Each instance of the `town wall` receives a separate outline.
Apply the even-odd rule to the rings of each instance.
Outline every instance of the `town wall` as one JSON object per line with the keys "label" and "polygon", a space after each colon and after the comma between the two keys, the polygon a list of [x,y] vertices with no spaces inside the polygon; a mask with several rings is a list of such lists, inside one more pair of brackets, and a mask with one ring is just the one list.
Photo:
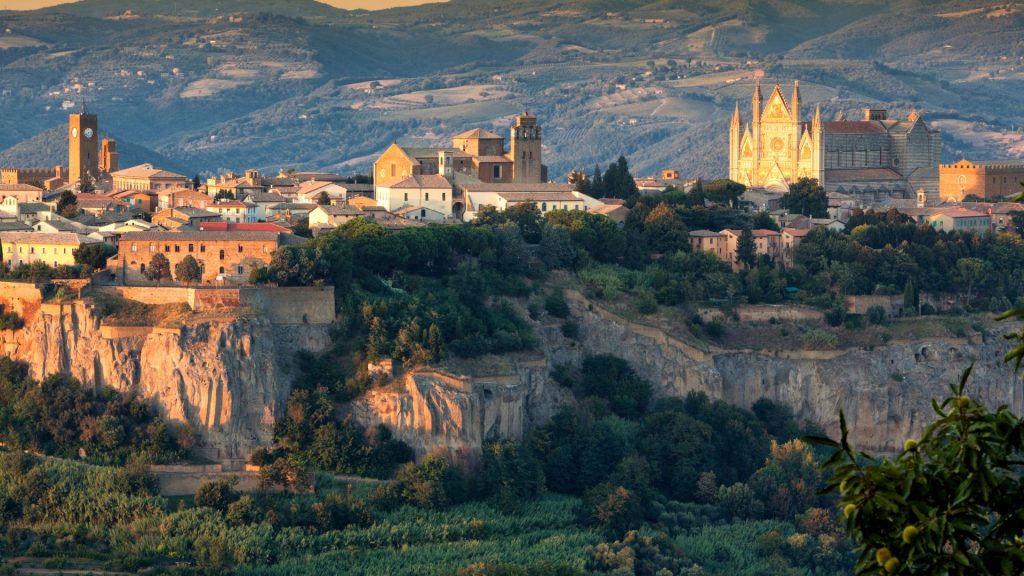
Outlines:
{"label": "town wall", "polygon": [[33,283],[13,282],[0,282],[0,304],[5,312],[12,311],[16,313],[23,319],[30,319],[39,309],[42,302],[42,293],[39,287]]}
{"label": "town wall", "polygon": [[236,288],[138,287],[104,286],[95,290],[144,303],[157,305],[174,304],[188,304],[195,312],[236,309],[242,307],[252,308],[275,324],[310,324],[317,325],[333,323],[335,318],[334,287],[258,287]]}

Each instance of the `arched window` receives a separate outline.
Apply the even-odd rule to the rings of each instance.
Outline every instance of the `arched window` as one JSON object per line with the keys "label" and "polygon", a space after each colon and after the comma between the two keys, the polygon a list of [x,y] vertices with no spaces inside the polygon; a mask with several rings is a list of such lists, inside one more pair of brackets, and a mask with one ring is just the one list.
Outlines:
{"label": "arched window", "polygon": [[190,243],[189,245],[188,243],[188,252],[191,253],[194,251],[194,245]]}
{"label": "arched window", "polygon": [[425,218],[426,216],[426,211],[425,209],[421,209],[421,218]]}
{"label": "arched window", "polygon": [[219,274],[223,275],[225,273],[225,269],[222,265],[220,268],[219,266]]}
{"label": "arched window", "polygon": [[546,202],[544,202],[543,201],[541,209],[543,213],[547,211],[547,206]]}
{"label": "arched window", "polygon": [[[219,252],[219,257],[222,261],[225,257],[225,252],[222,248]],[[223,268],[221,270],[223,273]]]}

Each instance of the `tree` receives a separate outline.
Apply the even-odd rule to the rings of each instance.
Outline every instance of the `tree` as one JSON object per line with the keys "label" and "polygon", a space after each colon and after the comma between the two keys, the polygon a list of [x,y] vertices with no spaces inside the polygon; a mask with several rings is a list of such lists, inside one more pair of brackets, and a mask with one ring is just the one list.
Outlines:
{"label": "tree", "polygon": [[89,172],[84,172],[80,178],[79,185],[78,189],[80,193],[91,193],[95,191],[95,180]]}
{"label": "tree", "polygon": [[76,264],[90,267],[95,270],[106,268],[107,259],[115,253],[116,249],[112,246],[105,243],[100,242],[98,243],[86,244],[82,245],[74,251],[74,257]]}
{"label": "tree", "polygon": [[643,235],[649,248],[656,253],[669,253],[679,251],[686,251],[690,249],[688,229],[674,209],[663,202],[652,209],[645,219]]}
{"label": "tree", "polygon": [[736,256],[736,262],[742,264],[748,269],[752,267],[756,264],[757,260],[756,246],[752,230],[749,226],[743,228],[737,243]]}
{"label": "tree", "polygon": [[719,204],[723,204],[731,208],[735,208],[739,199],[746,190],[746,188],[743,184],[727,179],[716,179],[703,186],[703,193],[706,198]]}
{"label": "tree", "polygon": [[197,260],[192,255],[186,255],[174,268],[175,276],[178,282],[188,283],[197,282],[202,279],[202,270]]}
{"label": "tree", "polygon": [[[927,427],[919,440],[907,439],[903,451],[893,458],[877,458],[854,450],[849,441],[845,416],[840,412],[840,441],[808,436],[807,440],[835,450],[823,468],[831,474],[826,491],[838,493],[848,533],[855,539],[860,555],[855,566],[858,574],[881,570],[889,573],[917,575],[1024,574],[1024,556],[1019,539],[1024,529],[1019,497],[1024,487],[1019,461],[1024,448],[1024,421],[1004,405],[992,412],[966,395],[970,368],[963,373],[958,385],[950,385],[951,395],[934,406],[938,419]],[[1024,309],[1008,312],[1024,316]]]}
{"label": "tree", "polygon": [[329,196],[326,191],[321,191],[318,195],[316,201],[317,205],[329,205],[331,201]]}
{"label": "tree", "polygon": [[913,279],[908,277],[904,286],[903,301],[903,306],[904,314],[909,314],[914,313],[917,309],[918,298]]}
{"label": "tree", "polygon": [[231,480],[220,480],[208,482],[200,486],[195,496],[194,501],[196,506],[212,508],[223,512],[227,512],[229,505],[238,499],[238,494],[232,489],[237,479]]}
{"label": "tree", "polygon": [[576,253],[570,233],[565,227],[546,222],[541,231],[541,255],[545,265],[550,269],[566,268],[572,265],[576,257]]}
{"label": "tree", "polygon": [[986,266],[986,262],[980,258],[972,257],[962,258],[957,260],[957,270],[961,282],[966,284],[966,299],[965,304],[970,305],[973,299],[973,289],[976,282],[984,277]]}
{"label": "tree", "polygon": [[817,179],[801,178],[796,182],[790,185],[789,190],[781,199],[782,206],[791,212],[815,218],[824,218],[828,216],[828,200],[824,188],[818,183]]}
{"label": "tree", "polygon": [[147,279],[159,282],[162,280],[171,278],[171,273],[169,260],[163,254],[158,252],[152,258],[148,267],[146,268],[145,275]]}
{"label": "tree", "polygon": [[219,202],[223,201],[228,200],[228,201],[236,199],[233,193],[226,189],[221,189],[215,194],[214,198],[214,202]]}
{"label": "tree", "polygon": [[78,212],[77,201],[77,196],[72,192],[68,190],[65,190],[61,192],[55,208],[58,215],[67,218],[72,218],[76,216]]}

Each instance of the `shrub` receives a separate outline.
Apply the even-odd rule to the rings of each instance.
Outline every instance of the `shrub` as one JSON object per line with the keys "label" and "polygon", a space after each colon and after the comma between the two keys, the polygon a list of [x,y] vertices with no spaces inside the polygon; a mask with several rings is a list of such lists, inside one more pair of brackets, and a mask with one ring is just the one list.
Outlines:
{"label": "shrub", "polygon": [[561,293],[557,292],[545,298],[545,309],[549,315],[558,318],[567,318],[570,313],[569,305]]}
{"label": "shrub", "polygon": [[20,316],[19,316],[14,312],[6,312],[4,313],[0,313],[0,330],[17,330],[23,327],[24,323]]}
{"label": "shrub", "polygon": [[658,310],[658,303],[653,293],[645,290],[638,295],[636,302],[636,307],[638,312],[646,315],[656,313]]}
{"label": "shrub", "polygon": [[238,499],[238,494],[232,489],[237,480],[236,478],[231,480],[220,480],[208,482],[202,485],[196,493],[194,501],[196,506],[212,508],[221,512],[227,512],[229,506]]}
{"label": "shrub", "polygon": [[880,325],[885,324],[888,320],[886,311],[881,305],[875,305],[867,309],[867,317],[870,323],[874,325]]}
{"label": "shrub", "polygon": [[566,337],[575,340],[579,340],[579,334],[580,328],[578,323],[572,320],[568,320],[562,324],[561,329],[562,334]]}
{"label": "shrub", "polygon": [[838,306],[834,306],[827,311],[825,315],[826,320],[829,325],[834,327],[842,325],[846,319],[846,312],[844,308]]}
{"label": "shrub", "polygon": [[834,334],[818,329],[810,329],[801,336],[801,342],[805,349],[828,350],[835,349],[838,345],[838,337]]}
{"label": "shrub", "polygon": [[704,330],[707,335],[712,338],[715,339],[721,338],[725,332],[725,327],[719,320],[713,320],[704,325]]}
{"label": "shrub", "polygon": [[921,304],[921,315],[935,315],[937,312],[936,308],[932,304],[928,303]]}

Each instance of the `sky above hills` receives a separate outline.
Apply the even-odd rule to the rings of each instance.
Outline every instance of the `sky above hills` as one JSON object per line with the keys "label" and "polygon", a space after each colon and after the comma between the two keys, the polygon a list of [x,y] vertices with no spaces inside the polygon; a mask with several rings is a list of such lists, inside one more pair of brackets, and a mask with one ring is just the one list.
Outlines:
{"label": "sky above hills", "polygon": [[[445,0],[320,0],[325,3],[339,8],[350,9],[366,9],[371,10],[384,9],[403,6],[409,6],[441,1]],[[8,9],[19,10],[30,10],[67,3],[67,0],[0,0],[0,10]],[[126,0],[125,4],[126,8],[130,8],[131,2]]]}

